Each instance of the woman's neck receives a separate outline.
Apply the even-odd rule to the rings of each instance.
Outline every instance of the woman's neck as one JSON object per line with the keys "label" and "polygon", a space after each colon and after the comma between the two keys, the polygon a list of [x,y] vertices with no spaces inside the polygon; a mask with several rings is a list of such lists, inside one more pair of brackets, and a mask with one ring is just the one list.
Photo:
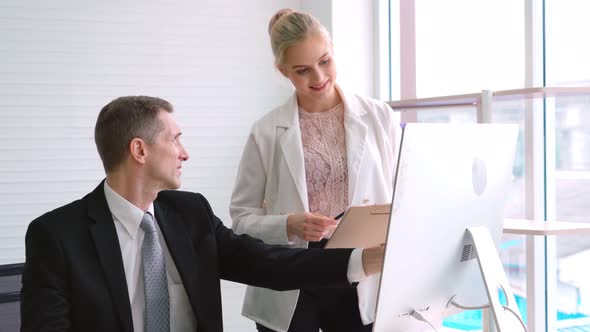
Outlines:
{"label": "woman's neck", "polygon": [[317,99],[319,98],[303,98],[297,95],[298,106],[307,112],[312,113],[325,112],[330,110],[342,103],[342,99],[338,91],[334,88],[331,94],[325,98]]}

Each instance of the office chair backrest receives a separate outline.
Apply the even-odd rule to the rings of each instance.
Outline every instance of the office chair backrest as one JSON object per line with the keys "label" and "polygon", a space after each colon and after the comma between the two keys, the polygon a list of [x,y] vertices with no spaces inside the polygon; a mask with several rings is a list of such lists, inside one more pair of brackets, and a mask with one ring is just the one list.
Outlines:
{"label": "office chair backrest", "polygon": [[20,303],[21,277],[24,263],[18,264],[0,265],[0,332],[16,332],[20,330]]}

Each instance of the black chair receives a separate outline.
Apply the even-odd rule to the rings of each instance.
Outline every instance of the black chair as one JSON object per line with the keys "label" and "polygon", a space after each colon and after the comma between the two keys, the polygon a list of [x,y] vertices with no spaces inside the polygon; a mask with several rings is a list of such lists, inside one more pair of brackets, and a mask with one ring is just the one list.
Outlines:
{"label": "black chair", "polygon": [[24,264],[20,263],[16,264],[0,265],[0,332],[16,332],[20,330],[20,301],[21,297],[20,293],[21,289],[21,277]]}

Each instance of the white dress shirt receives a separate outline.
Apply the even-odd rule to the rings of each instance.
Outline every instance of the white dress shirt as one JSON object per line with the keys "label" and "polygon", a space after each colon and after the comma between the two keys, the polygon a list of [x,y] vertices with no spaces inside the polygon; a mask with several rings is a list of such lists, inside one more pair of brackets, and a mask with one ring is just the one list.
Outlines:
{"label": "white dress shirt", "polygon": [[[143,211],[129,202],[109,187],[105,180],[104,189],[106,200],[114,220],[121,251],[131,308],[134,331],[143,332],[145,321],[145,296],[142,272],[141,252],[145,232],[139,227],[145,212],[150,212],[155,217],[153,202],[149,207],[147,211]],[[171,257],[158,225],[156,221],[156,230],[164,252],[170,302],[170,332],[196,331],[196,321],[185,289],[180,278],[178,271]]]}

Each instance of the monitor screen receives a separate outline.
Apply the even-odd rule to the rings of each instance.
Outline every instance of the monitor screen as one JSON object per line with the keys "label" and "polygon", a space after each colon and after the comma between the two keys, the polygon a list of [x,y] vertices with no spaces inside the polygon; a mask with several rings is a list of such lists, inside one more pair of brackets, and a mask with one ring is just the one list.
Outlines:
{"label": "monitor screen", "polygon": [[412,123],[404,126],[396,176],[382,272],[373,332],[416,331],[434,331],[426,322],[417,320],[412,312],[417,312],[428,319],[430,323],[439,325],[444,317],[460,311],[449,304],[450,299],[463,306],[472,307],[487,305],[488,300],[479,269],[476,252],[466,231],[469,227],[484,226],[488,229],[497,249],[502,233],[504,208],[510,188],[518,131],[518,125],[500,124],[426,124]]}

